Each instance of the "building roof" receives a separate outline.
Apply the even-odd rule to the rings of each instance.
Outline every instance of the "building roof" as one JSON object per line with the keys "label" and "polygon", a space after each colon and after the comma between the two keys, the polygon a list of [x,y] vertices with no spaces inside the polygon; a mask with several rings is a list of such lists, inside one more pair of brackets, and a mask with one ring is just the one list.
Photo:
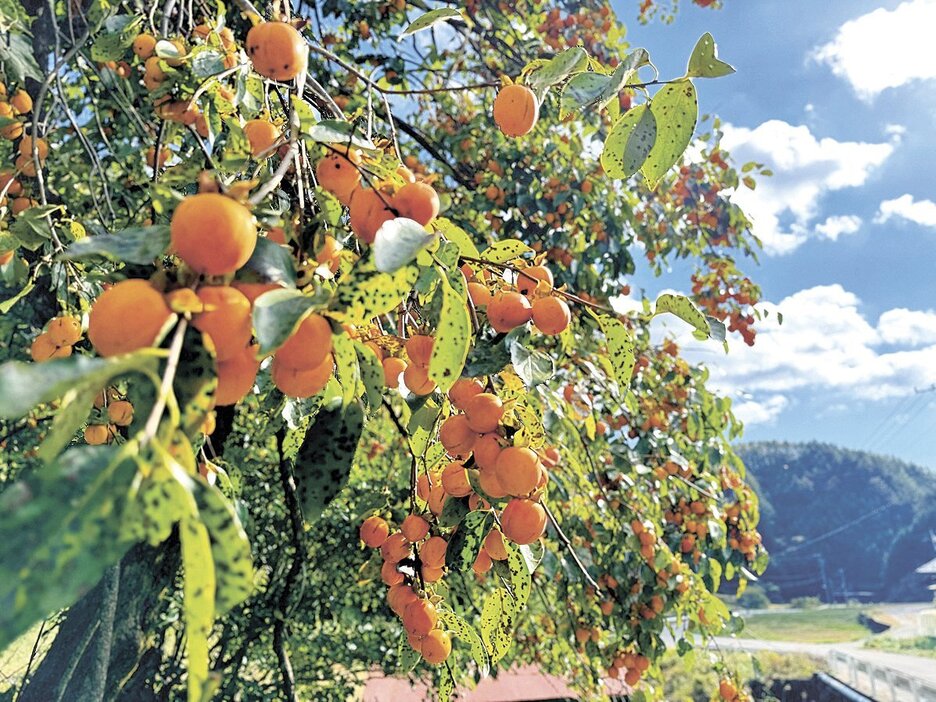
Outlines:
{"label": "building roof", "polygon": [[917,568],[915,572],[921,574],[936,575],[936,557],[934,559],[924,564]]}

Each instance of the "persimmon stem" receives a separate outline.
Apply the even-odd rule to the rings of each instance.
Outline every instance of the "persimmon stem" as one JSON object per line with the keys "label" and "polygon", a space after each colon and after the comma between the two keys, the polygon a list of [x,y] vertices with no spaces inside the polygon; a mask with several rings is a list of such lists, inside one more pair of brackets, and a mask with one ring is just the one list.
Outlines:
{"label": "persimmon stem", "polygon": [[140,449],[144,448],[156,436],[163,413],[165,409],[168,397],[172,391],[172,387],[178,367],[185,334],[189,322],[183,318],[178,323],[170,346],[165,369],[160,386],[158,395],[145,425],[139,444]]}

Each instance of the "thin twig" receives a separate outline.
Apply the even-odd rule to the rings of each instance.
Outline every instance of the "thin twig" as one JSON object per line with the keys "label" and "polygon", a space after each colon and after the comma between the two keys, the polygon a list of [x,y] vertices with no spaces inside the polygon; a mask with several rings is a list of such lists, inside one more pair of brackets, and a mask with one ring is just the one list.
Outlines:
{"label": "thin twig", "polygon": [[596,593],[601,594],[601,589],[597,583],[588,572],[578,555],[575,551],[570,541],[563,531],[546,503],[543,502],[542,505],[546,513],[548,520],[555,530],[562,544],[570,554],[576,565],[582,573],[588,583],[595,589]]}

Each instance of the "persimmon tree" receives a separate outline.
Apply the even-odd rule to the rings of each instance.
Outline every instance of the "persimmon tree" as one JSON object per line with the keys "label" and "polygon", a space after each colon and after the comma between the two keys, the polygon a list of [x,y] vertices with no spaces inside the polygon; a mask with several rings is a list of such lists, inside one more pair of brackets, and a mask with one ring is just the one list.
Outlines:
{"label": "persimmon tree", "polygon": [[[0,438],[2,442],[0,646],[23,645],[39,626],[43,652],[23,677],[19,699],[342,699],[373,669],[429,680],[440,696],[518,663],[531,662],[596,697],[627,686],[636,698],[661,696],[656,662],[669,644],[684,654],[741,625],[715,595],[724,579],[744,582],[767,565],[757,529],[757,503],[730,443],[741,433],[729,400],[706,389],[707,370],[682,358],[676,342],[650,333],[654,316],[673,315],[715,347],[753,340],[759,290],[735,265],[758,248],[729,191],[754,185],[755,163],[737,170],[719,146],[718,119],[698,125],[697,83],[731,73],[708,33],[693,47],[672,47],[689,57],[685,76],[660,76],[646,51],[626,44],[623,27],[603,2],[434,5],[397,1],[270,4],[79,2],[1,3],[3,92],[0,102],[0,335]],[[615,310],[639,264],[659,273],[675,258],[694,262],[690,296],[663,294],[633,314]],[[744,697],[730,671],[721,667],[723,699]]]}

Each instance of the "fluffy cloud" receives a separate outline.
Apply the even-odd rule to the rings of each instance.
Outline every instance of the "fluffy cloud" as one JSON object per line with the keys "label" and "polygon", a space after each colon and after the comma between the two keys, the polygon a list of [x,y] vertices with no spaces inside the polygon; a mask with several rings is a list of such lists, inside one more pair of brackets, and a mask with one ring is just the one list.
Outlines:
{"label": "fluffy cloud", "polygon": [[884,312],[879,319],[877,327],[882,342],[895,345],[914,346],[936,344],[936,312],[911,310],[904,308],[897,308]]}
{"label": "fluffy cloud", "polygon": [[849,21],[841,26],[832,41],[816,49],[811,58],[829,66],[835,75],[845,79],[862,99],[870,100],[886,89],[902,86],[913,81],[936,78],[936,44],[931,36],[936,23],[936,0],[910,0],[902,3],[892,10],[878,9]]}
{"label": "fluffy cloud", "polygon": [[[899,308],[886,311],[875,322],[863,315],[859,298],[839,284],[804,289],[774,304],[766,303],[761,307],[769,311],[767,318],[759,323],[756,344],[751,348],[735,341],[726,356],[711,342],[695,342],[685,325],[678,320],[661,317],[657,323],[656,335],[674,334],[689,357],[705,363],[709,368],[712,387],[721,393],[735,398],[735,409],[747,423],[771,422],[790,406],[794,397],[816,396],[829,405],[871,401],[908,395],[916,388],[936,384],[936,312]],[[783,324],[778,323],[777,312],[783,315]]]}
{"label": "fluffy cloud", "polygon": [[858,231],[862,223],[861,218],[853,215],[844,215],[842,216],[833,216],[829,217],[822,223],[818,224],[815,228],[817,233],[824,237],[835,241],[841,234],[852,234]]}
{"label": "fluffy cloud", "polygon": [[[795,126],[779,120],[770,120],[753,129],[725,125],[722,143],[739,162],[756,161],[764,163],[775,172],[772,177],[760,179],[756,190],[741,188],[732,196],[754,222],[754,233],[762,239],[767,254],[778,255],[792,252],[810,237],[821,199],[827,192],[862,186],[893,152],[899,137],[895,135],[889,143],[841,142],[828,137],[818,138],[805,126]],[[832,217],[815,229],[818,234],[832,239],[858,225],[853,216]]]}
{"label": "fluffy cloud", "polygon": [[874,221],[881,223],[886,222],[893,217],[908,220],[925,227],[936,227],[936,203],[929,200],[916,201],[911,194],[905,194],[897,198],[884,201],[880,204],[878,214]]}

